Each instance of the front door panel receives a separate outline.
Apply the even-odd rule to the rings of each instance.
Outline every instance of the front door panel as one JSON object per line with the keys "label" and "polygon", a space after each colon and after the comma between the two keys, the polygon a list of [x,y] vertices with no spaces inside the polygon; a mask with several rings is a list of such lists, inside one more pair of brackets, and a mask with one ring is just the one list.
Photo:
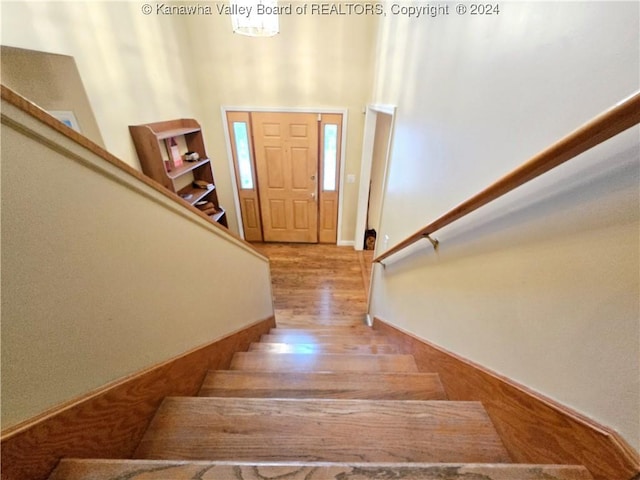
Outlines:
{"label": "front door panel", "polygon": [[255,157],[263,227],[264,240],[270,242],[287,242],[318,243],[318,208],[317,199],[318,177],[318,131],[317,114],[256,112],[251,114],[251,118],[254,137]]}

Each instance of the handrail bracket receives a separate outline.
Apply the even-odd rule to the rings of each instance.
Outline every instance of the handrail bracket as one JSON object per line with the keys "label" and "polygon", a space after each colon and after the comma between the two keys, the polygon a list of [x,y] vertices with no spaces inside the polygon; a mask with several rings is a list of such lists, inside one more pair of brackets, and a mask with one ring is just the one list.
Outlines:
{"label": "handrail bracket", "polygon": [[422,236],[431,242],[435,251],[438,251],[439,243],[440,243],[438,239],[434,238],[431,237],[430,234],[425,233]]}

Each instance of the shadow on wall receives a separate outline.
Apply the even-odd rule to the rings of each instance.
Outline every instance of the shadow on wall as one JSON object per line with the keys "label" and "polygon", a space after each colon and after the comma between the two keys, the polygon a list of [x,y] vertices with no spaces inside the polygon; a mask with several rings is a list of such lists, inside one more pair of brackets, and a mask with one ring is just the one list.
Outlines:
{"label": "shadow on wall", "polygon": [[54,116],[73,128],[77,126],[79,131],[95,143],[104,148],[104,143],[74,58],[69,56],[5,46],[1,46],[0,54],[2,74],[2,83],[49,112],[59,112]]}

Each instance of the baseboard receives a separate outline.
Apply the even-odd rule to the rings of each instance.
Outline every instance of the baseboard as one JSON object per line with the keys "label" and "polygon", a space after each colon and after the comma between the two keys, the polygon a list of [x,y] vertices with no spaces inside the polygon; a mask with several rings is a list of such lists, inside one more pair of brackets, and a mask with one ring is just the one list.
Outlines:
{"label": "baseboard", "polygon": [[352,246],[352,248],[355,244],[355,241],[351,240],[340,240],[337,242],[337,246],[343,247],[344,246]]}
{"label": "baseboard", "polygon": [[191,396],[197,393],[208,369],[228,369],[233,354],[238,351],[246,351],[250,343],[257,340],[275,326],[275,319],[270,317],[167,361],[105,386],[82,397],[53,409],[38,417],[2,432],[1,445],[2,480],[46,480],[61,458],[65,457],[88,458],[130,458],[162,400],[167,396]]}
{"label": "baseboard", "polygon": [[407,353],[414,354],[420,372],[439,372],[449,399],[462,401],[475,400],[483,403],[514,462],[538,464],[542,463],[571,464],[583,465],[589,469],[595,480],[630,480],[640,473],[640,457],[617,433],[550,399],[492,371],[415,336],[375,317],[373,328],[386,334]]}

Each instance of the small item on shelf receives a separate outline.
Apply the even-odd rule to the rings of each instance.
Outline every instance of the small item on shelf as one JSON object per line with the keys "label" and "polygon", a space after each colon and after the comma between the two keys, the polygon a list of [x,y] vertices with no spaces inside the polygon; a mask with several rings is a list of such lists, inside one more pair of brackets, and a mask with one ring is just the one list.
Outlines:
{"label": "small item on shelf", "polygon": [[203,202],[205,203],[199,204],[202,202],[198,202],[196,205],[197,207],[198,208],[202,210],[213,208],[215,208],[215,206],[212,202],[208,201]]}
{"label": "small item on shelf", "polygon": [[213,215],[219,212],[218,211],[215,207],[213,208],[211,208],[203,210],[201,211],[207,215]]}
{"label": "small item on shelf", "polygon": [[184,193],[180,194],[180,197],[186,200],[190,200],[193,196],[192,194]]}
{"label": "small item on shelf", "polygon": [[164,163],[166,172],[171,172],[172,168],[171,167],[171,162],[169,160],[165,160]]}
{"label": "small item on shelf", "polygon": [[207,204],[207,203],[211,203],[206,200],[202,200],[195,203],[195,206],[200,207]]}
{"label": "small item on shelf", "polygon": [[184,156],[185,161],[190,162],[194,162],[199,160],[200,158],[199,154],[196,152],[188,151],[190,152],[186,152]]}
{"label": "small item on shelf", "polygon": [[212,215],[218,213],[218,209],[213,202],[207,201],[203,202],[205,203],[199,202],[197,202],[195,206],[207,215]]}
{"label": "small item on shelf", "polygon": [[193,186],[197,188],[205,189],[210,190],[214,188],[214,184],[201,180],[194,180],[193,182]]}
{"label": "small item on shelf", "polygon": [[178,168],[183,165],[183,161],[181,156],[179,152],[179,148],[174,137],[165,140],[166,147],[174,168]]}

